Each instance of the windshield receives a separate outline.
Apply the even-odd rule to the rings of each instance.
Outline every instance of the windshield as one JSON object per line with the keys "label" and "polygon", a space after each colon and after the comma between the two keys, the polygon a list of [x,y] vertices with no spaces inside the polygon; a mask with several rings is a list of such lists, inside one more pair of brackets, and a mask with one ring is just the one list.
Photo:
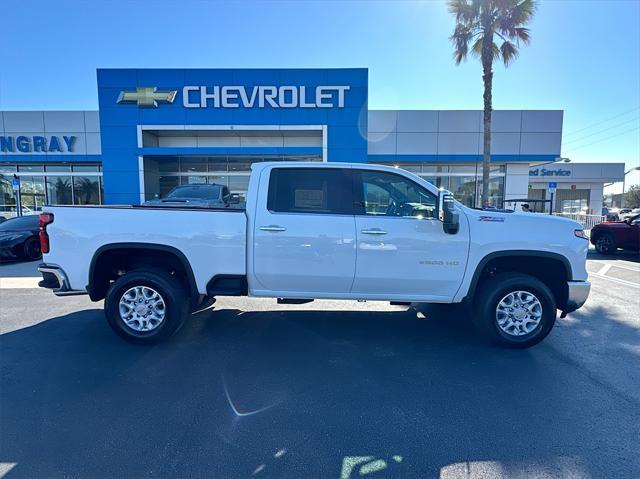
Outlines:
{"label": "windshield", "polygon": [[219,198],[220,189],[220,185],[193,185],[189,186],[182,186],[174,189],[168,193],[167,198],[187,198],[208,199],[212,199],[214,200]]}
{"label": "windshield", "polygon": [[39,225],[38,226],[39,215],[30,215],[28,216],[18,217],[10,219],[4,222],[0,223],[0,231],[12,231],[33,230],[38,229]]}

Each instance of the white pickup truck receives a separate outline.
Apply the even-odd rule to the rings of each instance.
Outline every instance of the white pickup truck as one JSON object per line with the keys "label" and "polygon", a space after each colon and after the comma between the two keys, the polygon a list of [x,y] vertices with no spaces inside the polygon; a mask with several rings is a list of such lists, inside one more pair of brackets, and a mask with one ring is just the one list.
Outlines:
{"label": "white pickup truck", "polygon": [[493,340],[508,347],[529,347],[541,341],[553,327],[558,309],[565,314],[582,307],[590,291],[585,264],[588,241],[579,224],[564,218],[530,213],[470,209],[458,203],[449,193],[404,170],[379,165],[271,162],[253,165],[245,209],[189,209],[130,206],[76,207],[45,207],[40,219],[44,262],[39,269],[43,276],[40,285],[59,295],[88,294],[95,302],[103,299],[107,322],[122,338],[139,343],[155,343],[173,334],[196,306],[217,296],[277,297],[280,303],[298,304],[316,299],[377,300],[398,303],[469,303],[472,321]]}

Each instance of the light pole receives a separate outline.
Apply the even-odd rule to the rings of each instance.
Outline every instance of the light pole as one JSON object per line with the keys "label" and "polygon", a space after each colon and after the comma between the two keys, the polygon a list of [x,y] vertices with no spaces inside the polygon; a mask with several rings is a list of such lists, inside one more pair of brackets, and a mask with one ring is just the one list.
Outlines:
{"label": "light pole", "polygon": [[626,175],[633,171],[640,171],[640,165],[636,167],[632,168],[625,172],[623,178],[623,185],[621,199],[621,204],[620,208],[624,208],[625,193],[626,179]]}

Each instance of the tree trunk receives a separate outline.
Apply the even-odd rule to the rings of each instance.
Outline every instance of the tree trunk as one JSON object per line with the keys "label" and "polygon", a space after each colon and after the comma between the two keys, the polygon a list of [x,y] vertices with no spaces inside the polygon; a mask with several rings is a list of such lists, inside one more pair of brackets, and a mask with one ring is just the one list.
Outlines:
{"label": "tree trunk", "polygon": [[484,114],[483,118],[484,122],[483,154],[482,175],[482,188],[481,203],[483,208],[489,207],[489,184],[490,172],[491,150],[491,131],[492,109],[492,82],[493,74],[492,69],[493,57],[491,49],[493,39],[487,35],[483,44],[482,57],[484,92],[483,96],[484,102]]}

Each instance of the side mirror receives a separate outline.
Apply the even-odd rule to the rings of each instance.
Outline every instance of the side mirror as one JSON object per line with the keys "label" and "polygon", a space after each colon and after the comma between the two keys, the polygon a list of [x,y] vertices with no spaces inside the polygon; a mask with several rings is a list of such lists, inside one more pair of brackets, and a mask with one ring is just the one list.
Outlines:
{"label": "side mirror", "polygon": [[440,190],[438,196],[438,218],[443,224],[443,231],[448,234],[456,234],[459,230],[459,215],[455,210],[453,194],[449,191],[445,190]]}
{"label": "side mirror", "polygon": [[229,196],[229,200],[228,203],[231,204],[239,204],[240,202],[240,198],[239,194],[235,193],[233,193]]}

